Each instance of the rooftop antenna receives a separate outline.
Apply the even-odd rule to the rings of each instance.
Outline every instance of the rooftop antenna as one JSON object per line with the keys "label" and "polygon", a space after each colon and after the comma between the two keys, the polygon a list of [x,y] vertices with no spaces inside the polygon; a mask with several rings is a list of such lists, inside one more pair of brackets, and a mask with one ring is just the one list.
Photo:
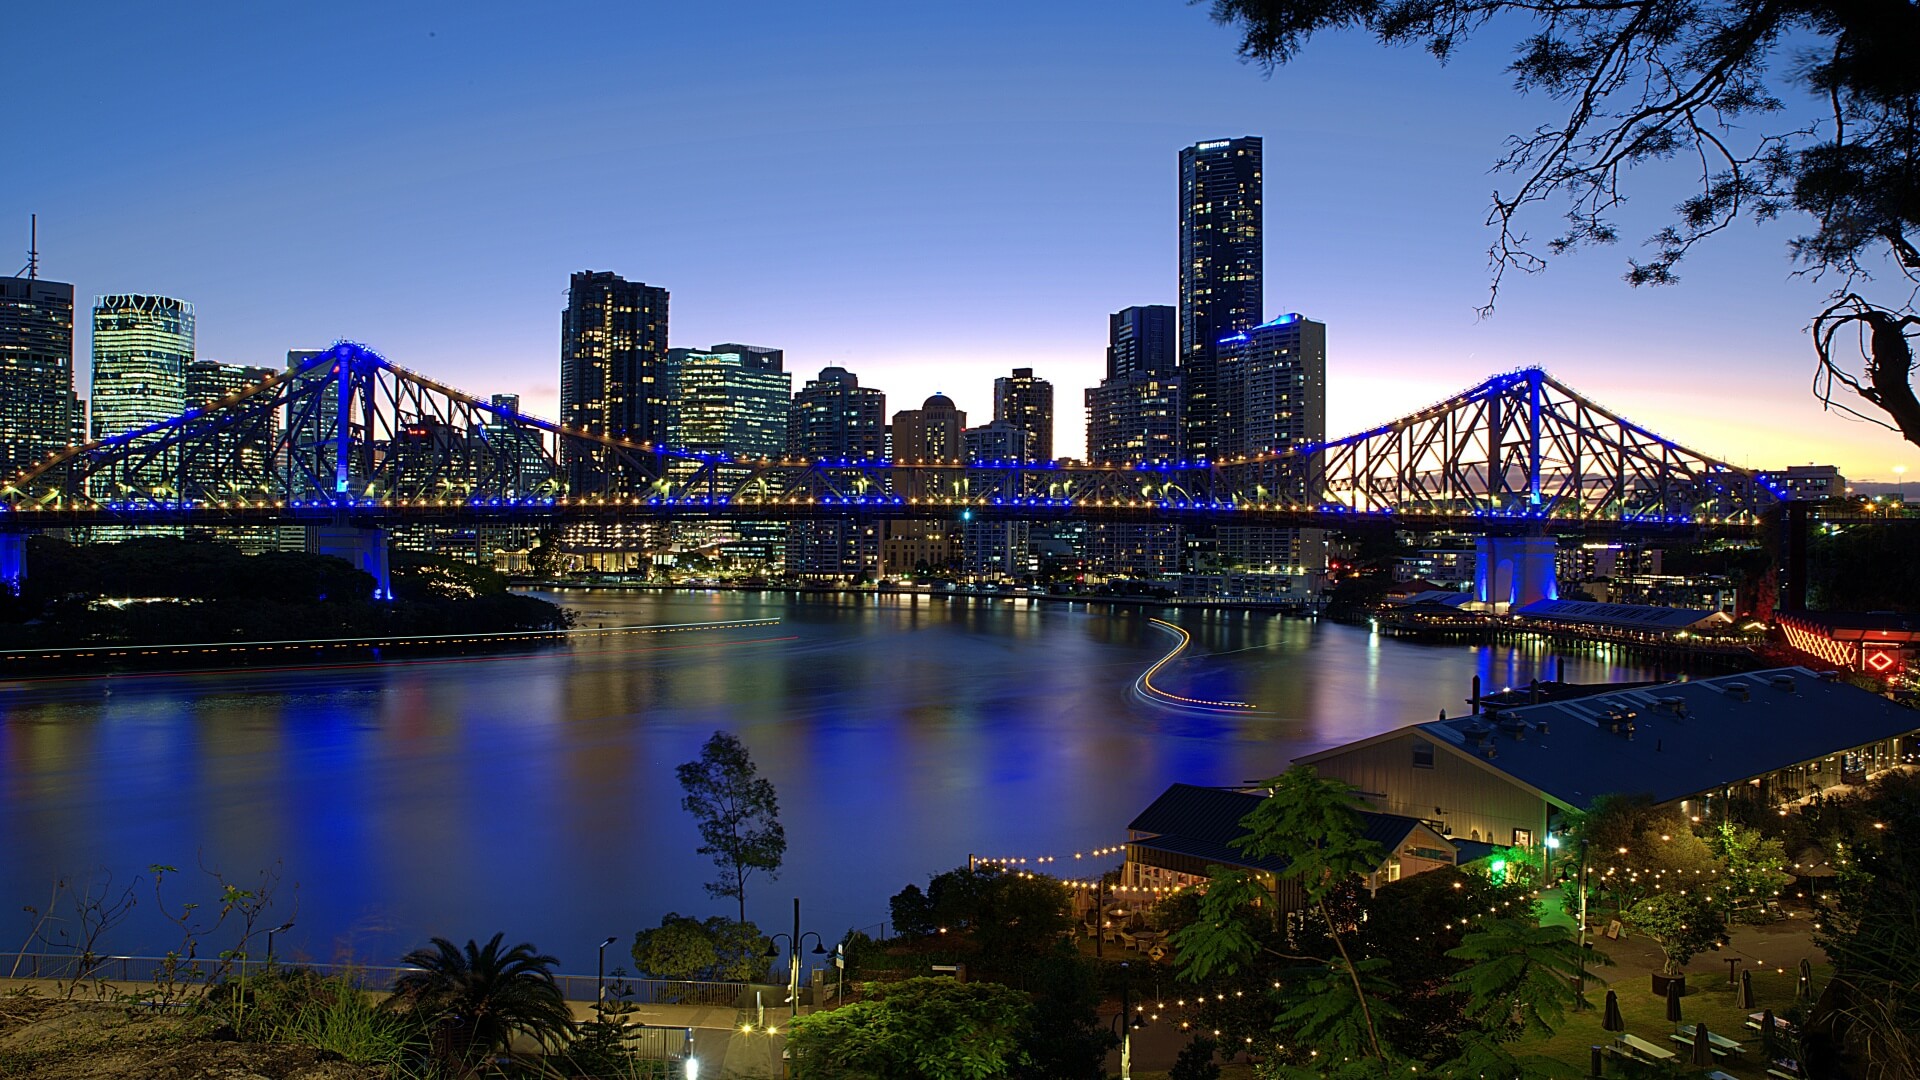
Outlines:
{"label": "rooftop antenna", "polygon": [[23,271],[26,278],[30,280],[37,278],[37,214],[32,214],[30,218],[30,246],[28,254],[28,261]]}

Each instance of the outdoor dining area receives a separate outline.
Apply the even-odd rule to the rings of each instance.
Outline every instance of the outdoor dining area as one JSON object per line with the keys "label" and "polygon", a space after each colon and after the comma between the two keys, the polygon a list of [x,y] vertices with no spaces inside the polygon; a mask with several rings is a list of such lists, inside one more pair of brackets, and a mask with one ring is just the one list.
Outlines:
{"label": "outdoor dining area", "polygon": [[[1663,1040],[1627,1031],[1615,990],[1607,991],[1602,1027],[1616,1035],[1611,1046],[1594,1047],[1596,1072],[1603,1052],[1653,1065],[1684,1064],[1706,1068],[1729,1062],[1738,1063],[1743,1069],[1762,1070],[1773,1080],[1802,1080],[1805,1074],[1789,1049],[1796,1044],[1798,1031],[1792,1022],[1768,1009],[1749,1013],[1744,1026],[1759,1036],[1738,1038],[1712,1030],[1704,1023],[1682,1021],[1679,994],[1668,994],[1667,1019],[1673,1029]],[[1712,1080],[1733,1080],[1727,1073],[1716,1071],[1705,1074]],[[1751,988],[1741,987],[1750,996]]]}

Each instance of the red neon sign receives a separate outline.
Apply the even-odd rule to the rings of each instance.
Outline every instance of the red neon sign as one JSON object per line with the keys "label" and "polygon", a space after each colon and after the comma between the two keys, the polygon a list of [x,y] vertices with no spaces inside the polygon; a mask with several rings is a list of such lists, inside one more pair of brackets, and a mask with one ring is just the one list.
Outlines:
{"label": "red neon sign", "polygon": [[1863,657],[1865,666],[1875,672],[1885,674],[1896,666],[1897,661],[1893,653],[1883,650],[1867,651]]}

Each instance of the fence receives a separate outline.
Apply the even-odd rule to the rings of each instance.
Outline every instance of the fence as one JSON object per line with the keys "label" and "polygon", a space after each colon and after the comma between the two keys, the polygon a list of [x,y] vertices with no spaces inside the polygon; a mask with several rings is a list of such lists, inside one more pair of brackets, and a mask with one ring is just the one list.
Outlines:
{"label": "fence", "polygon": [[[269,969],[266,961],[224,961],[217,958],[191,959],[111,955],[87,957],[74,954],[21,953],[0,961],[6,977],[43,980],[148,984],[197,982],[224,971],[229,978],[257,975]],[[646,979],[608,976],[604,981],[608,1001],[643,1005],[676,1004],[738,1008],[751,1006],[754,990],[777,991],[784,998],[786,988],[735,982]],[[365,990],[387,991],[401,975],[422,971],[417,967],[303,963],[279,966],[311,971],[326,977],[345,976]],[[602,982],[598,976],[561,974],[554,977],[567,1001],[596,1002]]]}

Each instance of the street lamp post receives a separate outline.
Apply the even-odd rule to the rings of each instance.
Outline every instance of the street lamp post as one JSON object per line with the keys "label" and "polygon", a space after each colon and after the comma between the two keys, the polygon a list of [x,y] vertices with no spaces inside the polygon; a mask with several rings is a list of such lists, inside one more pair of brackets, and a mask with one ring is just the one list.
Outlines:
{"label": "street lamp post", "polygon": [[1121,1047],[1120,1072],[1121,1080],[1131,1080],[1131,1031],[1145,1025],[1133,1012],[1130,995],[1130,971],[1128,962],[1123,961],[1119,964],[1122,975],[1122,1008],[1117,1018],[1120,1028]]}
{"label": "street lamp post", "polygon": [[270,971],[274,960],[274,938],[276,934],[287,931],[294,926],[294,920],[289,920],[281,925],[266,931],[266,962]]}
{"label": "street lamp post", "polygon": [[823,942],[818,933],[809,931],[803,934],[800,929],[800,900],[796,897],[794,901],[794,913],[793,932],[789,934],[770,934],[770,944],[765,956],[769,958],[777,958],[779,954],[778,939],[786,938],[789,950],[789,964],[790,1016],[797,1016],[798,1010],[800,964],[799,951],[806,937],[813,937],[816,943],[811,955],[826,955]]}
{"label": "street lamp post", "polygon": [[606,1019],[605,1012],[605,966],[604,961],[605,949],[617,940],[617,936],[609,936],[598,947],[598,964],[596,988],[596,1015],[599,1022],[604,1024]]}
{"label": "street lamp post", "polygon": [[[1585,985],[1585,972],[1588,942],[1588,889],[1587,840],[1583,835],[1579,842],[1579,855],[1580,861],[1578,873],[1579,893],[1579,974],[1577,990],[1583,996]],[[1577,999],[1576,1004],[1583,1006],[1583,999]]]}

